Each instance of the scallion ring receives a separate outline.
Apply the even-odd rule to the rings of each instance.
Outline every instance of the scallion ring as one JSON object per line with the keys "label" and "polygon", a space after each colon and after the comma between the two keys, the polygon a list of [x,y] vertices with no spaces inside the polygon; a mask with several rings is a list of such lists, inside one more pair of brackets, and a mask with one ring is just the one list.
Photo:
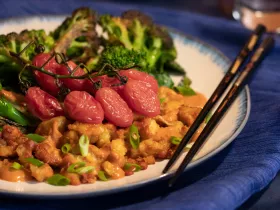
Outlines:
{"label": "scallion ring", "polygon": [[192,145],[193,147],[194,142],[190,142],[192,143],[188,143],[185,148],[189,150],[190,148],[191,150]]}
{"label": "scallion ring", "polygon": [[64,144],[61,148],[61,150],[64,154],[69,153],[71,149],[71,145],[68,143]]}
{"label": "scallion ring", "polygon": [[131,125],[129,129],[129,137],[130,143],[132,147],[132,148],[137,149],[139,147],[140,141],[140,137],[138,129],[135,125]]}
{"label": "scallion ring", "polygon": [[83,167],[87,164],[84,162],[77,162],[73,164],[72,164],[68,167],[67,172],[72,173],[76,173],[76,169],[80,167]]}
{"label": "scallion ring", "polygon": [[44,165],[44,162],[41,161],[35,158],[26,158],[25,160],[33,165],[38,166],[36,167],[40,167]]}
{"label": "scallion ring", "polygon": [[94,167],[92,166],[86,166],[86,163],[84,162],[78,162],[73,164],[72,164],[68,167],[67,172],[72,173],[76,173],[81,175],[82,174],[88,173],[92,171],[93,169],[94,171]]}
{"label": "scallion ring", "polygon": [[104,171],[99,171],[98,174],[98,178],[103,181],[108,181],[108,178],[106,176]]}
{"label": "scallion ring", "polygon": [[40,143],[44,141],[45,139],[46,138],[42,136],[37,134],[30,133],[30,134],[25,135],[28,136],[26,137],[32,140],[37,143]]}
{"label": "scallion ring", "polygon": [[160,103],[161,105],[164,101],[165,102],[166,99],[164,98],[160,98]]}
{"label": "scallion ring", "polygon": [[76,169],[76,173],[81,175],[87,173],[88,173],[94,170],[94,167],[92,166],[84,166],[86,167],[81,167]]}
{"label": "scallion ring", "polygon": [[182,139],[174,136],[173,135],[170,139],[171,143],[175,145],[179,145]]}
{"label": "scallion ring", "polygon": [[209,112],[206,117],[205,120],[206,125],[210,120],[212,116],[212,114],[213,113]]}
{"label": "scallion ring", "polygon": [[80,152],[82,156],[87,156],[89,147],[89,139],[86,135],[82,135],[79,140],[79,142]]}
{"label": "scallion ring", "polygon": [[125,163],[124,168],[124,170],[129,170],[132,168],[130,167],[135,167],[135,172],[137,172],[141,170],[142,168],[140,165],[132,163]]}
{"label": "scallion ring", "polygon": [[68,178],[60,174],[56,174],[52,176],[47,179],[47,183],[51,185],[60,186],[64,186],[69,185],[70,181]]}
{"label": "scallion ring", "polygon": [[18,170],[22,168],[22,165],[17,162],[14,162],[11,166],[11,168]]}

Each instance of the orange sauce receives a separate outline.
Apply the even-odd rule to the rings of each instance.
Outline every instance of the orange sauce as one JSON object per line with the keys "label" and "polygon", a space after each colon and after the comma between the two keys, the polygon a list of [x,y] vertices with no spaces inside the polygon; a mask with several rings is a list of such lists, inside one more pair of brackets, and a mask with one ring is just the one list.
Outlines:
{"label": "orange sauce", "polygon": [[185,96],[184,99],[184,103],[190,105],[188,106],[197,107],[203,107],[207,101],[206,97],[202,94],[198,93],[196,95],[190,96]]}
{"label": "orange sauce", "polygon": [[0,169],[0,179],[12,182],[25,182],[31,180],[32,178],[31,176],[27,171],[19,169],[20,170],[13,169],[8,166],[3,165]]}

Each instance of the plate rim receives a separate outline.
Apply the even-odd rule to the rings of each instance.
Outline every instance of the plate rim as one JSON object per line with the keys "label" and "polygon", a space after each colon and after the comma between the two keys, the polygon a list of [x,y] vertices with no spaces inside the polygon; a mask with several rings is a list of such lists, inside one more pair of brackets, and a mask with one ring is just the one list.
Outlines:
{"label": "plate rim", "polygon": [[[145,180],[135,183],[128,184],[122,187],[116,187],[111,189],[107,189],[98,191],[90,191],[71,193],[54,193],[50,194],[38,193],[36,194],[31,192],[19,191],[21,192],[15,191],[4,190],[0,189],[0,194],[3,194],[7,196],[26,198],[53,199],[76,198],[94,197],[118,193],[138,188],[147,184],[158,182],[171,177],[175,171],[169,171],[169,172],[160,176]],[[223,150],[230,144],[231,144],[244,128],[249,118],[251,110],[251,101],[250,90],[247,84],[242,91],[244,94],[246,102],[243,106],[244,106],[245,112],[240,124],[236,126],[238,128],[228,137],[224,138],[224,141],[221,145],[202,157],[189,164],[187,168],[185,168],[184,173],[189,170],[193,168],[198,166],[210,158],[213,157]],[[210,51],[216,54],[229,65],[231,61],[224,53],[214,46],[198,38],[188,34],[175,28],[162,25],[170,32],[178,35],[199,44],[203,46]],[[38,18],[41,20],[45,20],[65,18],[68,15],[37,15],[31,16],[15,17],[0,19],[0,29],[2,24],[9,22],[23,22]]]}

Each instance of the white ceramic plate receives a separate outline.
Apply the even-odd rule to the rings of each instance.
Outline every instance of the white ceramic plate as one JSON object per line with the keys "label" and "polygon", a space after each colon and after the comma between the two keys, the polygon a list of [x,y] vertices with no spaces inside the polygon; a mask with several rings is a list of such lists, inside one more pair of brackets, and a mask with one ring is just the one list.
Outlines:
{"label": "white ceramic plate", "polygon": [[[126,190],[128,190],[164,178],[168,177],[160,174],[168,160],[165,160],[149,166],[147,170],[138,172],[133,175],[122,179],[105,182],[98,181],[93,184],[88,184],[77,186],[56,187],[43,183],[13,183],[0,180],[0,192],[20,196],[47,197],[78,197],[93,196]],[[229,59],[216,49],[194,38],[182,34],[171,29],[172,38],[174,38],[176,47],[178,51],[178,61],[187,71],[188,76],[193,80],[193,88],[197,91],[202,93],[209,97],[223,76],[230,64]],[[227,146],[242,130],[248,118],[250,110],[250,100],[248,87],[246,87],[232,106],[217,128],[208,139],[203,148],[197,155],[192,163],[188,166],[186,170],[197,165],[216,154]],[[18,32],[25,29],[39,29],[43,28],[47,31],[52,30],[63,21],[64,17],[60,16],[53,16],[49,17],[35,17],[15,19],[4,20],[0,22],[0,30],[2,35],[13,31]],[[178,167],[178,164],[172,168],[171,173]],[[175,82],[179,81],[180,77],[174,77]]]}

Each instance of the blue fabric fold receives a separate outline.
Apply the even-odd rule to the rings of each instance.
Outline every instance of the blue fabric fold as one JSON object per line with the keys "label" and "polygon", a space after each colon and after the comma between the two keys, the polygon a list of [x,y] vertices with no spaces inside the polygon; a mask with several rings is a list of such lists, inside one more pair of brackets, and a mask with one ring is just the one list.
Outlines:
{"label": "blue fabric fold", "polygon": [[[211,210],[234,209],[238,207],[252,195],[266,187],[276,175],[280,167],[280,93],[280,73],[279,69],[280,41],[277,37],[276,45],[258,70],[250,84],[252,105],[251,113],[247,124],[242,132],[230,146],[212,158],[182,176],[175,188],[168,190],[166,181],[162,181],[145,186],[135,190],[94,198],[89,198],[65,200],[44,200],[18,199],[6,197],[0,197],[0,209],[79,209],[83,208],[102,209],[144,209],[148,210],[161,209],[189,209],[196,210],[207,209]],[[58,0],[42,1],[30,0],[22,1],[10,0],[8,1],[0,1],[0,18],[8,18],[18,16],[29,16],[43,14],[63,14],[70,13],[76,8],[82,6],[88,6],[96,10],[100,13],[109,13],[117,15],[124,10],[132,8],[140,9],[152,15],[156,22],[175,28],[194,36],[216,47],[232,60],[244,44],[250,33],[238,23],[229,20],[210,17],[179,11],[175,11],[152,7],[103,3],[99,3],[88,0],[72,0],[64,1]]]}

